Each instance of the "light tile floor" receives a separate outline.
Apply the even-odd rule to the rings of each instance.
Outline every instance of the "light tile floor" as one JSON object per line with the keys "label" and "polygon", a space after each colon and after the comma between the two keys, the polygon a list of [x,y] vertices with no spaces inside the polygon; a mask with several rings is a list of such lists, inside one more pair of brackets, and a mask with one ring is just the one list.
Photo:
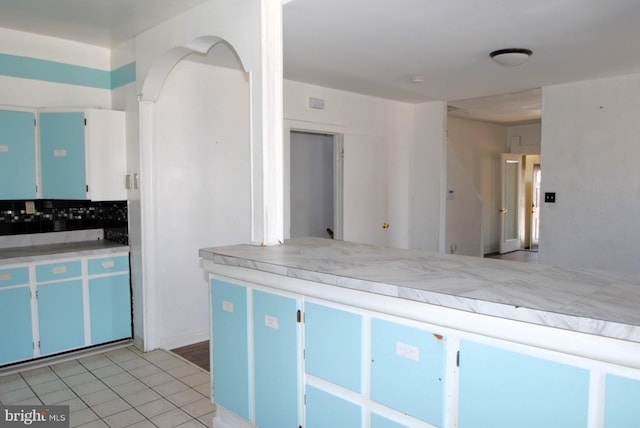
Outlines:
{"label": "light tile floor", "polygon": [[164,428],[199,428],[212,427],[212,420],[215,413],[215,406],[210,399],[210,377],[209,373],[176,355],[162,350],[144,353],[133,346],[128,346],[97,354],[5,375],[0,377],[0,404],[70,405],[70,427],[97,428],[122,428],[126,427],[139,428],[153,427]]}

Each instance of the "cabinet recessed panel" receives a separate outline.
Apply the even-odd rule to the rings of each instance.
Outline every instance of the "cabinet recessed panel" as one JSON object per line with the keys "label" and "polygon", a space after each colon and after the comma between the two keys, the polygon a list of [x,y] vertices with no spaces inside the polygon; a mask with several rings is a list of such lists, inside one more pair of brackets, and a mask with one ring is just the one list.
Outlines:
{"label": "cabinet recessed panel", "polygon": [[84,119],[84,112],[50,112],[40,114],[40,150],[42,185],[42,197],[46,199],[86,199],[87,195]]}
{"label": "cabinet recessed panel", "polygon": [[460,346],[459,427],[464,428],[486,427],[505,428],[517,427],[522,428],[550,428],[587,427],[588,412],[589,374],[587,370],[556,362],[469,341],[462,341]]}
{"label": "cabinet recessed panel", "polygon": [[31,112],[0,110],[0,199],[33,199],[36,195],[36,159],[35,114]]}
{"label": "cabinet recessed panel", "polygon": [[410,428],[403,424],[391,420],[375,413],[371,414],[371,428]]}
{"label": "cabinet recessed panel", "polygon": [[357,404],[315,387],[307,385],[305,397],[306,407],[306,428],[357,428],[362,426],[362,408]]}
{"label": "cabinet recessed panel", "polygon": [[298,399],[299,395],[298,377],[299,365],[298,338],[297,301],[293,298],[266,292],[254,290],[253,295],[254,367],[255,365],[255,420],[257,426],[265,428],[295,427],[299,425]]}
{"label": "cabinet recessed panel", "polygon": [[375,401],[437,426],[441,426],[444,412],[445,348],[445,338],[423,330],[375,318],[371,321],[371,398]]}
{"label": "cabinet recessed panel", "polygon": [[640,422],[640,380],[627,378],[608,374],[606,382],[605,428],[625,428],[636,427]]}
{"label": "cabinet recessed panel", "polygon": [[218,280],[212,280],[212,338],[213,342],[212,351],[214,391],[214,398],[216,402],[245,419],[251,419],[250,383],[249,378],[249,343],[247,289],[244,287]]}
{"label": "cabinet recessed panel", "polygon": [[27,359],[33,357],[33,350],[31,300],[29,287],[18,287],[20,288],[0,289],[0,365],[16,361]]}
{"label": "cabinet recessed panel", "polygon": [[45,355],[77,348],[85,346],[84,331],[84,316],[83,301],[82,280],[75,280],[38,285],[38,307],[41,354]]}
{"label": "cabinet recessed panel", "polygon": [[120,339],[130,338],[132,334],[131,317],[131,306],[129,274],[122,274],[89,279],[89,284],[91,339],[92,344],[104,343]]}
{"label": "cabinet recessed panel", "polygon": [[361,392],[362,362],[362,317],[357,314],[313,303],[305,303],[305,369],[308,373],[357,392]]}

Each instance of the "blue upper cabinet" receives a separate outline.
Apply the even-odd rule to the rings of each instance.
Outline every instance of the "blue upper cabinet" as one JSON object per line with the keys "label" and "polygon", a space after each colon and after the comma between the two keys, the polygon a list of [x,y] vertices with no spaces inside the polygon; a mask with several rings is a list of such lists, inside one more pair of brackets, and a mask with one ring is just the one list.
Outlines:
{"label": "blue upper cabinet", "polygon": [[86,157],[85,150],[85,118],[83,112],[48,112],[40,114],[40,148],[42,191],[42,197],[46,199],[87,199]]}
{"label": "blue upper cabinet", "polygon": [[0,110],[0,199],[32,199],[36,197],[36,161],[35,116],[34,112]]}

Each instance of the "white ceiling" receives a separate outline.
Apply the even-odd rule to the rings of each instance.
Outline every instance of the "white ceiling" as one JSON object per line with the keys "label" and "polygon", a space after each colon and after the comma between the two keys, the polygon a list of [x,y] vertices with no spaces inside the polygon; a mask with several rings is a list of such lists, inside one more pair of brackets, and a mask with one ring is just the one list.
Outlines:
{"label": "white ceiling", "polygon": [[[410,102],[447,100],[457,116],[506,123],[516,123],[538,119],[540,115],[540,86],[640,72],[640,0],[293,0],[284,5],[284,69],[286,78],[355,92]],[[107,47],[115,45],[205,0],[0,0],[0,26],[59,37]],[[533,49],[533,57],[522,66],[510,68],[496,65],[488,58],[491,51],[510,47]],[[424,82],[412,83],[411,76],[423,76]]]}

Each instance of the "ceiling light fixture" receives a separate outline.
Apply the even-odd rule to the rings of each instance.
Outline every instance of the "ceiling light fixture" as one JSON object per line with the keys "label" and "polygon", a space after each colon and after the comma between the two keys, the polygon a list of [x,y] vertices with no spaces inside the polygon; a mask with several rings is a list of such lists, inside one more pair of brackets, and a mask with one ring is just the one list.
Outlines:
{"label": "ceiling light fixture", "polygon": [[520,65],[527,61],[532,55],[532,51],[528,49],[520,48],[509,48],[507,49],[502,49],[491,52],[490,56],[493,61],[501,65],[511,67]]}

